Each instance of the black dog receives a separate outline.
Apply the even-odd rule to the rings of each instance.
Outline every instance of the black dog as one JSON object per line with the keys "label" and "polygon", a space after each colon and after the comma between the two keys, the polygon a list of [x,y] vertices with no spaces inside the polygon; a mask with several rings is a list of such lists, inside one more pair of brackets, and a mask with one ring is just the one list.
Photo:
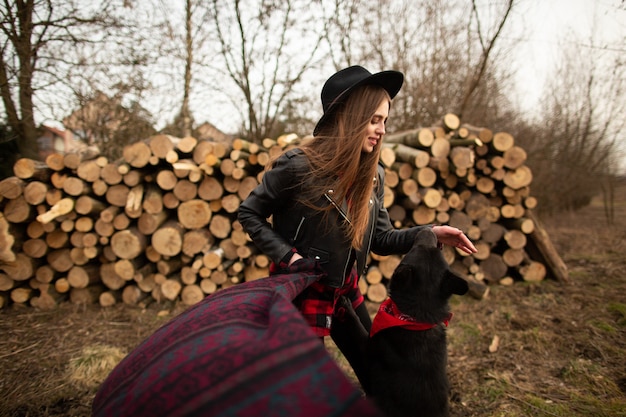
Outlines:
{"label": "black dog", "polygon": [[414,244],[394,272],[389,285],[389,299],[382,304],[374,320],[370,336],[360,324],[349,303],[341,299],[339,310],[343,314],[340,318],[343,330],[349,329],[350,336],[360,341],[364,347],[362,352],[367,370],[364,376],[357,375],[366,394],[390,417],[425,416],[432,417],[449,415],[448,395],[449,387],[446,369],[447,357],[445,328],[451,316],[448,301],[452,294],[465,294],[468,289],[467,281],[451,272],[441,252],[437,247],[437,239],[433,232],[428,229],[418,233]]}

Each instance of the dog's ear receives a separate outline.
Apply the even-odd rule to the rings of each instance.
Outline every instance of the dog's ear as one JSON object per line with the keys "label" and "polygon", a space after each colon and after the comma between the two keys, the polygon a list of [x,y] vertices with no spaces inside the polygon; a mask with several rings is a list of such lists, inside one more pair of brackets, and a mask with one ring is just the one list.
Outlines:
{"label": "dog's ear", "polygon": [[394,271],[391,279],[398,278],[402,279],[403,278],[410,278],[413,273],[413,270],[411,266],[403,262],[398,265]]}
{"label": "dog's ear", "polygon": [[463,295],[467,293],[469,289],[469,286],[466,280],[450,271],[447,271],[442,284],[442,288],[445,294],[454,294]]}
{"label": "dog's ear", "polygon": [[413,284],[412,279],[415,274],[413,268],[409,265],[404,263],[400,263],[394,271],[390,281],[389,286],[390,291],[402,293],[402,292],[409,291]]}
{"label": "dog's ear", "polygon": [[430,247],[437,247],[437,237],[430,227],[419,230],[419,231],[415,236],[415,238],[413,245],[414,246],[420,245]]}

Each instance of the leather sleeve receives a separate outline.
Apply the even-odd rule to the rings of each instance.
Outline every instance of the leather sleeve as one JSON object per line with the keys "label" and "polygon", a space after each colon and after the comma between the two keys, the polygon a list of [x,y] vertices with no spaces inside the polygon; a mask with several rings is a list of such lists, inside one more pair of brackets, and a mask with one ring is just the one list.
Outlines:
{"label": "leather sleeve", "polygon": [[262,181],[241,204],[239,208],[238,219],[245,231],[249,234],[255,245],[278,265],[283,258],[291,251],[292,247],[289,241],[275,231],[267,219],[275,213],[284,210],[287,204],[293,201],[295,195],[298,191],[303,171],[306,167],[306,161],[303,161],[304,156],[300,156],[296,153],[291,152],[281,156],[270,170],[265,172]]}
{"label": "leather sleeve", "polygon": [[419,230],[430,226],[419,226],[403,229],[395,229],[391,223],[387,209],[384,206],[384,169],[379,163],[378,170],[378,187],[377,192],[378,208],[373,239],[371,249],[375,253],[380,255],[401,254],[407,253],[411,248]]}

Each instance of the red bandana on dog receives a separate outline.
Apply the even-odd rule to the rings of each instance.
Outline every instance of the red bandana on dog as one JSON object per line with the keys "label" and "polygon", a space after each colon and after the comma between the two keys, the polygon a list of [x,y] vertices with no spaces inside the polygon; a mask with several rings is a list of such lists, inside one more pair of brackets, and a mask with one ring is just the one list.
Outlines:
{"label": "red bandana on dog", "polygon": [[[416,321],[415,319],[401,312],[391,298],[389,298],[381,304],[378,312],[373,321],[370,333],[370,337],[372,337],[378,332],[387,328],[394,327],[402,327],[408,330],[413,330],[418,331],[427,330],[434,327],[439,323],[425,323]],[[451,312],[448,317],[442,322],[447,326],[452,316]]]}

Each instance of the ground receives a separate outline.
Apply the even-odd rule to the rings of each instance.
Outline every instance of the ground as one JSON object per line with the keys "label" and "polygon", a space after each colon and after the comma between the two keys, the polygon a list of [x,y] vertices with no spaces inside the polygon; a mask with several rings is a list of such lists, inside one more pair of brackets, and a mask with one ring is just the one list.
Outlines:
{"label": "ground", "polygon": [[[451,302],[454,316],[448,329],[449,345],[449,372],[452,388],[451,408],[453,416],[626,416],[626,237],[626,187],[622,186],[618,193],[613,224],[607,224],[602,203],[598,199],[581,211],[543,220],[551,239],[569,269],[569,284],[550,279],[532,284],[517,282],[512,286],[492,286],[487,299],[475,300],[467,296],[454,298]],[[95,391],[115,363],[156,329],[185,308],[172,304],[153,304],[143,308],[120,306],[109,308],[65,304],[53,311],[39,311],[32,308],[6,308],[0,312],[0,416],[88,416]],[[349,376],[353,376],[345,361],[329,342],[328,349]]]}

